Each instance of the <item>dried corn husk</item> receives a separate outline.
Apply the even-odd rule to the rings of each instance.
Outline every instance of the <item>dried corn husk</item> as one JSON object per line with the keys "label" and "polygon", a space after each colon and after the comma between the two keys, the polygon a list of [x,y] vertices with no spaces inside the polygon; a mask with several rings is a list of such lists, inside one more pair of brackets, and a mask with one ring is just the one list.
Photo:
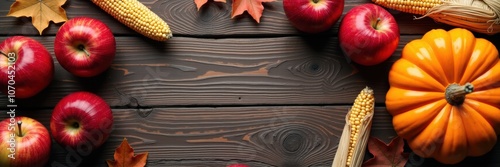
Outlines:
{"label": "dried corn husk", "polygon": [[[355,132],[351,131],[353,125],[350,122],[350,117],[353,111],[352,107],[345,117],[346,123],[344,127],[334,159],[331,167],[361,167],[363,162],[368,140],[370,133],[374,111],[374,97],[373,101],[369,104],[371,109],[361,120],[361,124],[359,128],[360,129],[357,138],[355,138],[356,142],[354,145],[354,150],[352,154],[351,163],[349,166],[347,162],[349,155],[349,149],[351,134]],[[367,86],[363,91],[367,91],[371,93],[371,96],[373,96],[373,90]]]}
{"label": "dried corn husk", "polygon": [[[415,17],[415,19],[421,19],[419,18],[429,17],[436,21],[457,27],[465,28],[477,32],[485,34],[495,34],[500,32],[500,0],[440,0],[435,6],[429,5],[423,6],[412,6],[409,8],[425,8],[427,9],[424,16],[419,17]],[[410,4],[411,1],[417,1],[425,3],[430,0],[371,0],[377,4],[388,8],[402,11],[402,7],[408,9],[405,5],[396,5],[393,3],[401,3]]]}

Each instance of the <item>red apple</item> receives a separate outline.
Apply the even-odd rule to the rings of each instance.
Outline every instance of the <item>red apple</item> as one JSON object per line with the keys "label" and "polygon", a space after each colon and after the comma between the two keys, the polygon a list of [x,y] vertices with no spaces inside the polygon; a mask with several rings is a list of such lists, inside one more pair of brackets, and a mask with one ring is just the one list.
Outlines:
{"label": "red apple", "polygon": [[19,116],[15,118],[15,112],[10,112],[11,117],[0,122],[0,166],[5,167],[13,166],[20,167],[43,167],[48,161],[50,156],[51,142],[50,134],[44,125],[32,118]]}
{"label": "red apple", "polygon": [[107,25],[97,19],[86,17],[76,17],[65,22],[60,28],[56,35],[54,45],[54,51],[56,58],[62,67],[74,75],[81,77],[90,77],[98,75],[108,69],[114,59],[116,51],[116,45],[114,35]]}
{"label": "red apple", "polygon": [[356,63],[367,66],[379,64],[389,58],[394,52],[398,46],[400,37],[398,24],[392,15],[386,9],[374,4],[369,3],[357,6],[348,11],[340,23],[339,35],[340,46],[344,53],[348,58]]}
{"label": "red apple", "polygon": [[23,36],[13,36],[4,40],[0,45],[0,91],[12,98],[28,98],[37,94],[49,85],[54,75],[54,66],[52,57],[45,47],[40,43],[34,39]]}
{"label": "red apple", "polygon": [[62,98],[55,107],[52,114],[50,122],[50,127],[51,133],[55,141],[61,145],[75,150],[81,154],[87,155],[94,150],[100,147],[108,138],[111,132],[113,124],[113,117],[112,112],[109,106],[102,98],[92,93],[83,91],[79,91],[70,94]]}
{"label": "red apple", "polygon": [[308,33],[318,33],[323,32],[329,29],[338,21],[342,14],[344,7],[344,0],[283,0],[283,6],[286,16],[292,25],[299,30]]}

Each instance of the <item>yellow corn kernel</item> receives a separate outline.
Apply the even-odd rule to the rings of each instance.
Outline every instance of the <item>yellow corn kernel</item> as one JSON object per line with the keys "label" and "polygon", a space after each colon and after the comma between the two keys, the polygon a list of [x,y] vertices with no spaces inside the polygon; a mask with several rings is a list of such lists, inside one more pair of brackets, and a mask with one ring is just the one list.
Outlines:
{"label": "yellow corn kernel", "polygon": [[372,89],[368,87],[366,87],[360,92],[356,98],[352,107],[350,113],[348,120],[351,127],[350,126],[351,131],[350,140],[348,150],[347,166],[350,166],[351,164],[353,153],[354,152],[356,148],[355,148],[359,134],[360,136],[360,127],[362,127],[363,121],[365,117],[365,116],[374,111],[374,105],[375,101],[374,94]]}
{"label": "yellow corn kernel", "polygon": [[387,8],[400,11],[407,13],[409,13],[421,15],[425,15],[428,10],[443,3],[442,0],[372,0],[374,3]]}
{"label": "yellow corn kernel", "polygon": [[161,41],[165,41],[172,37],[172,33],[167,23],[143,4],[137,0],[93,0],[91,1],[123,24],[137,32],[145,36],[154,40]]}

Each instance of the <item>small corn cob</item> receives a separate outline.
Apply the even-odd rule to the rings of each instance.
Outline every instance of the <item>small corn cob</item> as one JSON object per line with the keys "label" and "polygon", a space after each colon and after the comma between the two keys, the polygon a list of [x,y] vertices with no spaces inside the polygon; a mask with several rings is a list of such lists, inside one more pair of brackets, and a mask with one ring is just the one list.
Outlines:
{"label": "small corn cob", "polygon": [[358,136],[360,136],[360,132],[363,122],[364,124],[363,120],[369,113],[373,112],[374,108],[374,99],[373,90],[367,87],[368,88],[363,89],[360,93],[355,100],[354,104],[351,109],[351,111],[349,117],[349,122],[351,126],[351,130],[349,148],[347,162],[347,166],[351,165],[353,155],[356,148],[357,140],[358,140]]}
{"label": "small corn cob", "polygon": [[374,94],[372,88],[366,87],[360,92],[356,98],[352,107],[346,116],[346,122],[333,163],[332,162],[332,167],[360,167],[363,161],[365,151],[368,138],[370,134],[371,123],[373,118],[375,101]]}
{"label": "small corn cob", "polygon": [[444,2],[441,0],[372,0],[374,3],[388,8],[400,11],[413,14],[424,15],[426,14],[428,10],[438,5],[440,5]]}
{"label": "small corn cob", "polygon": [[154,40],[161,41],[165,41],[172,37],[172,33],[167,23],[143,4],[137,0],[93,0],[91,1],[123,24],[137,32],[145,36]]}

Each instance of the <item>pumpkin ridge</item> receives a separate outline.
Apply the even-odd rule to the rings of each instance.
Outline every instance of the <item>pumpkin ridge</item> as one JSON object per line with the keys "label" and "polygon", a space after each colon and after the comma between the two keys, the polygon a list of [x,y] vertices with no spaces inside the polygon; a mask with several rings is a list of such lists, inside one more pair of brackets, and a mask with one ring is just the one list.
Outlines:
{"label": "pumpkin ridge", "polygon": [[410,62],[421,69],[423,71],[438,82],[445,86],[449,83],[446,77],[441,77],[445,75],[446,71],[444,71],[438,57],[431,44],[423,40],[418,39],[410,42],[403,49],[402,54],[405,55],[401,58]]}
{"label": "pumpkin ridge", "polygon": [[454,69],[453,74],[454,78],[453,83],[456,83],[465,84],[460,82],[467,67],[468,63],[470,59],[475,46],[476,46],[476,41],[475,37],[470,31],[463,29],[453,29],[448,32],[449,33],[451,38],[452,50],[454,61]]}
{"label": "pumpkin ridge", "polygon": [[496,135],[491,135],[496,133],[493,128],[485,118],[467,105],[462,105],[460,111],[462,118],[462,122],[464,125],[464,132],[466,136],[467,144],[475,147],[468,147],[467,156],[479,156],[483,155],[493,148],[496,142]]}
{"label": "pumpkin ridge", "polygon": [[[412,90],[396,87],[391,87],[387,93],[386,100],[386,108],[390,111],[406,111],[414,109],[433,102],[443,99],[443,92],[438,92],[420,91]],[[401,113],[395,112],[390,113],[394,115]],[[393,94],[401,95],[400,96],[393,96]],[[425,98],[419,98],[421,97],[427,97]],[[395,99],[394,97],[399,97]]]}
{"label": "pumpkin ridge", "polygon": [[411,142],[413,146],[413,144],[417,144],[424,149],[418,150],[417,154],[423,157],[429,157],[434,154],[435,154],[436,150],[440,149],[439,147],[444,141],[444,137],[448,124],[449,117],[451,112],[451,105],[446,104],[441,110],[438,115],[434,118],[430,124],[423,129],[417,136],[413,137]]}
{"label": "pumpkin ridge", "polygon": [[437,160],[443,163],[452,164],[457,163],[461,161],[467,156],[468,144],[466,140],[467,138],[464,132],[464,126],[460,112],[459,107],[447,104],[450,106],[450,115],[446,131],[441,148],[437,151],[433,157]]}
{"label": "pumpkin ridge", "polygon": [[452,46],[451,45],[451,38],[450,34],[446,31],[442,29],[434,29],[424,34],[421,40],[426,41],[431,47],[436,56],[437,62],[438,62],[440,66],[439,66],[444,73],[441,77],[446,81],[446,85],[454,80],[453,75],[453,70],[454,58],[453,53],[451,50]]}
{"label": "pumpkin ridge", "polygon": [[398,133],[398,135],[406,139],[413,138],[417,135],[434,120],[434,118],[442,112],[442,108],[449,104],[443,99],[442,100],[436,101],[432,103],[410,110],[401,113],[393,116],[393,124],[395,129]]}
{"label": "pumpkin ridge", "polygon": [[496,87],[498,88],[494,88],[486,90],[479,91],[475,91],[467,96],[466,101],[468,100],[479,101],[479,102],[493,106],[498,106],[496,105],[500,104],[500,87]]}
{"label": "pumpkin ridge", "polygon": [[400,59],[393,64],[397,66],[402,66],[405,68],[398,68],[394,69],[389,72],[389,78],[390,86],[393,86],[412,90],[427,91],[444,92],[447,85],[444,85],[430,75],[424,70],[423,70],[417,65],[406,59]]}
{"label": "pumpkin ridge", "polygon": [[482,91],[496,88],[500,87],[500,79],[499,81],[500,75],[500,61],[496,61],[496,64],[487,71],[471,82],[476,88],[477,91]]}
{"label": "pumpkin ridge", "polygon": [[463,75],[459,83],[464,84],[464,83],[473,81],[485,73],[494,66],[496,65],[499,60],[498,57],[498,52],[495,46],[490,42],[481,38],[476,40],[476,45],[475,45]]}
{"label": "pumpkin ridge", "polygon": [[467,99],[464,103],[465,108],[471,108],[468,110],[473,110],[476,112],[487,121],[489,125],[495,129],[496,129],[496,133],[500,133],[500,109],[496,107],[493,105],[474,100],[470,99]]}

